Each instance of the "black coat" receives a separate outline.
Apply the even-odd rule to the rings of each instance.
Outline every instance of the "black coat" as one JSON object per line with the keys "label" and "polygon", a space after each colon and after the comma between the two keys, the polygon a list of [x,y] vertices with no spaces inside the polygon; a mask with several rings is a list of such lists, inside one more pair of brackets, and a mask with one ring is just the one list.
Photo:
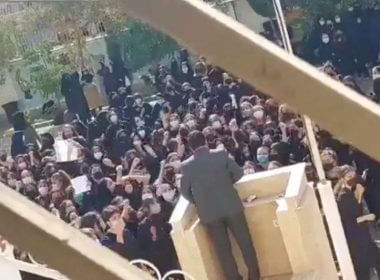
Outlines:
{"label": "black coat", "polygon": [[82,209],[81,209],[83,213],[96,210],[96,211],[101,212],[105,206],[109,205],[111,202],[113,198],[111,191],[107,188],[107,184],[106,180],[102,180],[99,182],[92,182],[91,190],[85,193],[84,192],[82,203]]}
{"label": "black coat", "polygon": [[343,226],[353,263],[358,279],[359,280],[368,280],[367,276],[372,265],[375,261],[376,255],[376,248],[374,251],[374,244],[371,238],[368,226],[366,223],[357,224],[357,218],[362,216],[362,210],[352,191],[347,190],[342,194],[340,195],[337,202]]}
{"label": "black coat", "polygon": [[69,111],[74,114],[78,114],[82,119],[87,119],[89,115],[89,109],[88,105],[87,100],[84,94],[83,89],[79,81],[79,75],[77,72],[71,73],[73,74],[65,73],[63,74],[61,80],[61,92],[64,97]]}
{"label": "black coat", "polygon": [[24,141],[24,132],[22,131],[17,131],[12,135],[11,144],[11,155],[14,157],[18,156],[16,155],[24,154],[27,152],[27,148]]}
{"label": "black coat", "polygon": [[136,239],[133,234],[128,229],[124,229],[124,244],[117,242],[116,235],[112,233],[108,232],[105,235],[101,241],[101,244],[106,247],[110,249],[129,260],[130,261],[135,259],[139,259],[140,255],[138,243]]}
{"label": "black coat", "polygon": [[243,206],[240,198],[236,190],[233,186],[243,175],[243,171],[231,157],[223,150],[210,150],[206,147],[196,151],[194,155],[182,163],[181,193],[186,199],[195,204],[200,218],[201,222],[207,223],[229,216],[236,214],[243,210]]}
{"label": "black coat", "polygon": [[[168,271],[176,268],[177,259],[173,243],[170,236],[171,227],[169,223],[164,222],[160,215],[154,215],[153,217],[144,219],[139,225],[138,232],[137,236],[138,236],[139,245],[141,252],[141,257],[153,263],[163,274]],[[154,240],[151,230],[153,226],[157,233],[157,238]]]}

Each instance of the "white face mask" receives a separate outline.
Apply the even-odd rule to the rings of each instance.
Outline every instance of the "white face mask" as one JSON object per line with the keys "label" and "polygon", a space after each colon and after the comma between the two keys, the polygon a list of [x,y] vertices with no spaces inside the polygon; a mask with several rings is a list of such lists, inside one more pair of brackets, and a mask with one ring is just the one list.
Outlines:
{"label": "white face mask", "polygon": [[153,194],[151,193],[146,193],[142,195],[142,200],[151,199],[153,199]]}
{"label": "white face mask", "polygon": [[325,20],[319,20],[319,24],[322,26],[326,25],[325,24]]}
{"label": "white face mask", "polygon": [[22,170],[26,169],[27,165],[25,162],[23,162],[19,164],[18,167],[21,171]]}
{"label": "white face mask", "polygon": [[153,214],[159,214],[161,212],[161,208],[160,204],[157,203],[150,206],[150,212]]}
{"label": "white face mask", "polygon": [[141,138],[145,138],[146,133],[145,130],[139,130],[138,133],[139,134]]}
{"label": "white face mask", "polygon": [[39,190],[39,192],[42,197],[46,197],[48,194],[48,188],[44,187],[40,187]]}
{"label": "white face mask", "polygon": [[110,121],[114,124],[116,124],[118,120],[118,119],[117,115],[113,115],[110,117]]}
{"label": "white face mask", "polygon": [[173,190],[169,190],[171,191],[167,191],[162,194],[164,200],[168,202],[172,202],[175,196],[175,191]]}
{"label": "white face mask", "polygon": [[128,185],[125,186],[125,192],[129,194],[131,194],[133,191],[133,186],[128,184]]}
{"label": "white face mask", "polygon": [[215,129],[220,129],[222,126],[220,121],[215,121],[212,123],[212,127]]}
{"label": "white face mask", "polygon": [[103,154],[102,152],[96,152],[95,154],[94,152],[94,157],[96,160],[100,160],[102,158]]}
{"label": "white face mask", "polygon": [[188,66],[186,65],[182,65],[182,72],[185,74],[187,74],[189,69],[188,70]]}
{"label": "white face mask", "polygon": [[145,124],[145,122],[141,120],[139,120],[136,122],[136,126],[139,127],[143,127]]}
{"label": "white face mask", "polygon": [[329,39],[330,40],[328,35],[323,35],[322,38],[322,42],[325,44],[329,43]]}
{"label": "white face mask", "polygon": [[26,177],[22,179],[23,184],[25,185],[33,183],[33,179],[30,177]]}
{"label": "white face mask", "polygon": [[335,17],[335,22],[337,23],[341,23],[341,18],[338,16]]}
{"label": "white face mask", "polygon": [[262,119],[264,116],[264,112],[261,110],[257,111],[253,113],[254,118],[258,119]]}

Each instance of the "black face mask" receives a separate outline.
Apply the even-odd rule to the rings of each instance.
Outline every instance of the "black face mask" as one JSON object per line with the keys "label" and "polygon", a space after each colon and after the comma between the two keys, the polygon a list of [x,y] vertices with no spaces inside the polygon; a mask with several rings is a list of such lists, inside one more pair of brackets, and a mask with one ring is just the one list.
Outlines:
{"label": "black face mask", "polygon": [[96,172],[92,174],[94,175],[92,175],[94,179],[98,181],[102,179],[103,177],[103,172],[101,171],[96,171]]}

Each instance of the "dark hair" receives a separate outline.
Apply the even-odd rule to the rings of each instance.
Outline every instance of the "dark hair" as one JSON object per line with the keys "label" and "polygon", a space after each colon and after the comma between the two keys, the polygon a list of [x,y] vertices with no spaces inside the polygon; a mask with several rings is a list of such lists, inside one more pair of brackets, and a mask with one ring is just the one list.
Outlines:
{"label": "dark hair", "polygon": [[120,209],[117,207],[113,205],[109,205],[105,207],[102,212],[102,217],[105,223],[106,221],[106,224],[115,213],[119,213],[120,215]]}
{"label": "dark hair", "polygon": [[41,157],[43,158],[46,157],[50,157],[55,155],[55,150],[51,149],[47,149],[45,150],[41,153]]}
{"label": "dark hair", "polygon": [[38,197],[38,192],[35,184],[29,184],[25,186],[25,191],[24,189],[25,195],[26,197],[33,201]]}
{"label": "dark hair", "polygon": [[[78,137],[79,135],[74,126],[70,124],[66,124],[64,125],[62,131],[64,130],[63,129],[66,128],[70,128],[72,130],[73,136],[74,137]],[[64,134],[63,132],[62,132],[62,137],[63,139],[67,139],[67,138]]]}
{"label": "dark hair", "polygon": [[195,130],[189,134],[189,145],[190,147],[193,151],[202,146],[205,146],[206,144],[206,139],[202,132]]}
{"label": "dark hair", "polygon": [[58,180],[61,184],[62,182],[62,190],[64,190],[71,185],[71,181],[70,177],[66,172],[62,170],[58,170],[58,171],[53,174],[52,174],[51,178],[52,182],[54,180]]}
{"label": "dark hair", "polygon": [[92,211],[83,215],[80,220],[80,228],[94,228],[96,224],[100,229],[100,225],[98,215],[96,212]]}
{"label": "dark hair", "polygon": [[49,133],[44,133],[40,135],[42,139],[43,138],[44,138],[46,143],[44,143],[50,147],[52,147],[54,145],[55,141],[54,137]]}
{"label": "dark hair", "polygon": [[172,138],[168,141],[167,146],[167,148],[169,152],[170,154],[170,152],[174,152],[177,151],[178,147],[178,143],[176,139]]}

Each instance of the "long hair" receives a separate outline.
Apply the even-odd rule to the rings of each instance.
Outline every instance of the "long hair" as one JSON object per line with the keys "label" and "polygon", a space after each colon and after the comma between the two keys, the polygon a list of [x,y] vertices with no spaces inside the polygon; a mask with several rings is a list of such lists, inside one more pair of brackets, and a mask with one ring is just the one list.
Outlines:
{"label": "long hair", "polygon": [[71,181],[70,177],[66,172],[62,170],[58,170],[57,172],[52,175],[51,179],[52,181],[55,180],[60,181],[58,182],[62,183],[62,190],[66,190],[70,185],[71,187]]}

